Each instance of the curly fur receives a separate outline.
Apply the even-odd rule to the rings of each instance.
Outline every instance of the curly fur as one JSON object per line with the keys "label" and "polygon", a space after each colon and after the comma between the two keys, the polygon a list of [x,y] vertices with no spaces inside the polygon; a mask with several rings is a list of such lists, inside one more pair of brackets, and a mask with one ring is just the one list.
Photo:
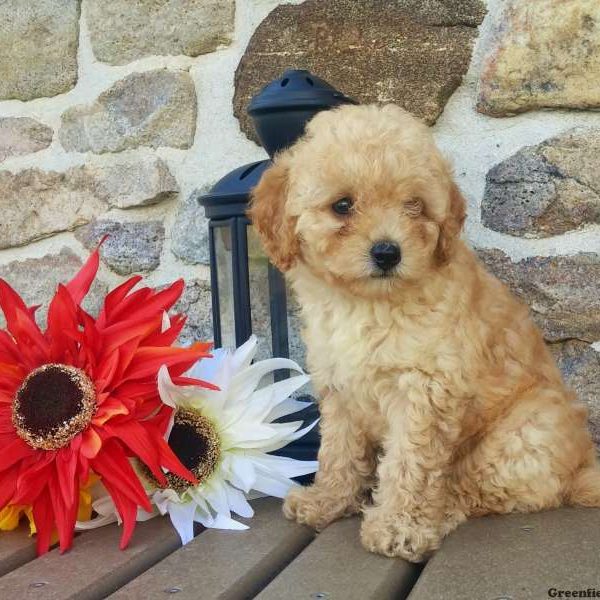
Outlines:
{"label": "curly fur", "polygon": [[[339,518],[362,511],[361,542],[371,551],[419,562],[440,545],[441,538],[470,516],[517,511],[536,511],[565,504],[600,506],[600,470],[586,424],[586,412],[563,383],[558,369],[524,306],[486,270],[460,238],[466,205],[427,127],[396,106],[348,106],[319,114],[310,122],[304,137],[276,159],[255,190],[250,215],[272,261],[285,272],[301,304],[309,369],[320,396],[322,441],[319,470],[312,487],[293,489],[284,505],[285,516],[320,529]],[[403,257],[392,277],[377,277],[368,254],[373,242],[384,239],[398,242]],[[345,218],[334,213],[330,206],[342,196],[354,199],[354,210]]]}

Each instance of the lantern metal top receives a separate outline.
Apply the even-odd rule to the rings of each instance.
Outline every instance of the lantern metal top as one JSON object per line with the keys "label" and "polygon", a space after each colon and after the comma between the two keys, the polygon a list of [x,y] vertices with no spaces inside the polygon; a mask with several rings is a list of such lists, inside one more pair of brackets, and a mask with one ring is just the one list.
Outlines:
{"label": "lantern metal top", "polygon": [[287,69],[281,77],[270,82],[256,95],[251,100],[247,110],[251,117],[260,112],[295,108],[318,107],[322,109],[349,103],[356,104],[355,100],[346,96],[322,79],[312,74],[307,70]]}
{"label": "lantern metal top", "polygon": [[250,192],[258,183],[263,173],[270,164],[270,160],[264,160],[243,165],[230,172],[218,181],[209,192],[199,198],[200,204],[204,207],[206,216],[212,219],[219,219],[244,215],[247,208]]}

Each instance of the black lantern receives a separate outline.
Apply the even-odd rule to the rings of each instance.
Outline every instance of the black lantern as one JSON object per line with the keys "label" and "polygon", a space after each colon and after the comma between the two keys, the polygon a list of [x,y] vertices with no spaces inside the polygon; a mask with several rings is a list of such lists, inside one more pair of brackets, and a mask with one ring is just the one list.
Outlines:
{"label": "black lantern", "polygon": [[[289,319],[286,288],[283,276],[268,260],[246,214],[251,191],[258,183],[270,160],[264,160],[239,167],[222,178],[200,201],[209,220],[209,239],[213,325],[215,346],[236,347],[244,343],[253,332],[261,339],[257,358],[276,357],[290,357],[302,363],[302,357],[290,350]],[[303,134],[306,123],[318,112],[346,103],[355,103],[324,81],[305,70],[287,70],[280,78],[269,83],[250,102],[248,112],[252,116],[259,139],[270,156],[292,144]],[[304,459],[315,458],[318,441],[316,434],[305,437],[286,449],[286,455]],[[276,380],[289,376],[284,372],[276,372]],[[292,350],[297,349],[300,343],[292,343]]]}

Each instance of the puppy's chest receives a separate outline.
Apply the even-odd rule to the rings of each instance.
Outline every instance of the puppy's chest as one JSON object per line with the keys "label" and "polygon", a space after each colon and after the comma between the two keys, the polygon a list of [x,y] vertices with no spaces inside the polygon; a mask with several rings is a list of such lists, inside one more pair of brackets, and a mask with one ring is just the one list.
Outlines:
{"label": "puppy's chest", "polygon": [[304,312],[305,328],[305,341],[307,346],[309,366],[314,379],[318,386],[329,387],[362,395],[371,394],[374,382],[397,378],[398,372],[404,369],[419,367],[419,356],[424,355],[424,347],[427,343],[426,337],[418,326],[393,317],[389,314],[360,310],[338,310],[326,308],[320,312],[316,309]]}

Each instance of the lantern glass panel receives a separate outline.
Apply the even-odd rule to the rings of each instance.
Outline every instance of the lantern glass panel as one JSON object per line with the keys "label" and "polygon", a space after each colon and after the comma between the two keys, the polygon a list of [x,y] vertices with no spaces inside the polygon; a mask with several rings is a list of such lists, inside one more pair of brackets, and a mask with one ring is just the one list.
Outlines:
{"label": "lantern glass panel", "polygon": [[233,269],[232,262],[233,258],[232,245],[232,234],[229,222],[225,222],[222,226],[214,227],[214,237],[218,286],[219,308],[221,335],[221,347],[236,348],[233,277]]}
{"label": "lantern glass panel", "polygon": [[259,346],[257,351],[256,360],[262,360],[273,356],[270,305],[270,292],[268,276],[268,260],[262,249],[261,243],[253,227],[249,226],[247,231],[248,237],[248,261],[251,309],[252,330],[259,340]]}

